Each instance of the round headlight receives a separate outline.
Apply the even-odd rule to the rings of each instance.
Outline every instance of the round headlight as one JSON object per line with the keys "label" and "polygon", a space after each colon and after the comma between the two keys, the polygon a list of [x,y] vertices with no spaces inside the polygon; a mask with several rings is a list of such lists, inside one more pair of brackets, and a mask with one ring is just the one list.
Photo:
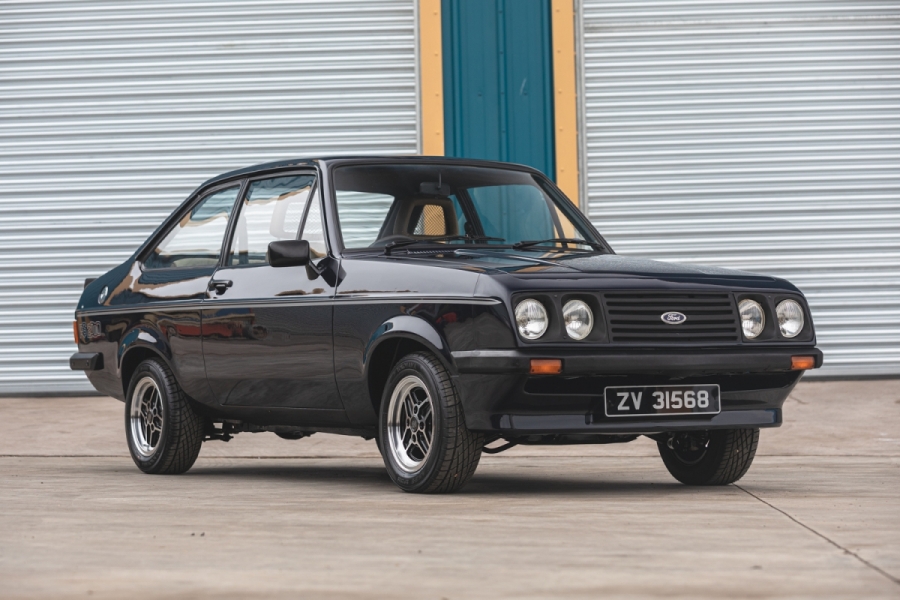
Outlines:
{"label": "round headlight", "polygon": [[593,317],[592,312],[587,304],[580,300],[570,300],[563,308],[563,317],[566,330],[569,337],[576,340],[581,340],[588,336],[592,329],[593,323]]}
{"label": "round headlight", "polygon": [[763,310],[758,302],[748,299],[744,299],[739,304],[739,309],[742,329],[745,337],[749,339],[753,339],[759,336],[763,332],[765,325],[765,315]]}
{"label": "round headlight", "polygon": [[525,299],[518,303],[515,310],[515,316],[518,329],[521,336],[526,339],[533,340],[542,336],[547,329],[549,322],[547,313],[543,305],[535,299]]}
{"label": "round headlight", "polygon": [[776,308],[776,313],[781,334],[787,338],[792,338],[797,336],[803,328],[804,322],[803,311],[798,302],[788,299],[779,303]]}

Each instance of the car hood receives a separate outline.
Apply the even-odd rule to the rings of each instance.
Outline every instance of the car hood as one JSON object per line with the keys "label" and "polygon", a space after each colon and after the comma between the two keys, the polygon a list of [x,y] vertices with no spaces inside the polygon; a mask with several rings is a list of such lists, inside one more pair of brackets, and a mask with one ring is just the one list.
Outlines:
{"label": "car hood", "polygon": [[[524,253],[499,253],[491,252],[472,257],[474,262],[485,268],[485,275],[497,277],[511,277],[517,280],[553,279],[566,280],[604,280],[602,284],[598,281],[597,285],[613,288],[646,287],[681,285],[722,286],[734,289],[778,290],[800,292],[795,286],[783,279],[732,269],[701,265],[685,264],[609,254],[552,254],[529,256]],[[594,285],[583,281],[581,285]]]}
{"label": "car hood", "polygon": [[370,255],[356,258],[376,263],[387,261],[398,266],[403,263],[431,269],[409,271],[408,276],[424,285],[424,281],[453,282],[456,278],[440,274],[440,270],[464,271],[477,276],[480,283],[475,287],[488,295],[494,295],[497,288],[490,281],[502,288],[517,289],[530,286],[530,281],[543,280],[547,282],[557,280],[563,285],[589,289],[597,287],[609,289],[649,288],[660,287],[669,289],[674,285],[726,287],[732,289],[776,290],[799,292],[797,288],[783,279],[732,269],[699,265],[683,264],[610,254],[572,252],[568,253],[520,251],[512,249],[473,248],[456,248],[452,252],[440,253],[424,252]]}
{"label": "car hood", "polygon": [[468,250],[458,251],[456,256],[466,256],[472,259],[471,265],[477,264],[487,270],[506,273],[519,276],[550,275],[555,274],[572,276],[579,273],[590,274],[631,275],[653,277],[696,277],[731,278],[773,281],[774,278],[738,270],[700,265],[691,265],[610,254],[532,254],[521,252],[507,252]]}

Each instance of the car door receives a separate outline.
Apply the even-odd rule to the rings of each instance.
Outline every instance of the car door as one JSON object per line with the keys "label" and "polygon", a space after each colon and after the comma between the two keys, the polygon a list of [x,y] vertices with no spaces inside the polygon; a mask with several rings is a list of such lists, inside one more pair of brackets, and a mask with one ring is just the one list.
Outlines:
{"label": "car door", "polygon": [[[230,182],[206,192],[183,213],[141,258],[128,288],[124,293],[127,297],[125,302],[140,310],[141,318],[164,335],[172,358],[170,365],[183,389],[192,397],[202,402],[212,402],[206,379],[201,348],[201,305],[207,294],[208,284],[219,261],[230,217],[241,188],[241,182]],[[139,339],[143,331],[139,326],[129,333]]]}
{"label": "car door", "polygon": [[298,408],[343,411],[334,376],[332,329],[332,300],[336,289],[304,266],[274,268],[268,264],[266,253],[269,242],[290,239],[307,239],[313,262],[328,260],[322,216],[322,207],[315,172],[297,172],[250,179],[232,222],[229,247],[212,279],[202,311],[203,353],[209,385],[218,404],[246,407]]}

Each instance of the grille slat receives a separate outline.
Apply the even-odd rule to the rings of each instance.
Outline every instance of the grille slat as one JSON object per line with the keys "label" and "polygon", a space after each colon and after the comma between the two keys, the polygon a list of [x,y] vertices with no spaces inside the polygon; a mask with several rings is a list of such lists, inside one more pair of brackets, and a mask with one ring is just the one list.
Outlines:
{"label": "grille slat", "polygon": [[[621,318],[611,314],[611,321],[624,324],[632,323],[641,324],[651,324],[655,325],[659,324],[661,312],[655,312],[651,315],[625,315]],[[694,324],[723,323],[732,324],[731,314],[726,312],[727,318],[723,318],[723,315],[712,315],[713,319],[708,315],[694,316],[692,320]]]}
{"label": "grille slat", "polygon": [[[659,300],[634,299],[636,300],[624,301],[608,301],[608,305],[612,308],[622,307],[627,309],[637,306],[655,306],[659,304]],[[687,302],[694,306],[718,306],[723,304],[723,300],[707,301],[692,301],[688,300]],[[684,302],[686,300],[673,299],[673,301],[680,301]]]}
{"label": "grille slat", "polygon": [[[723,333],[734,334],[734,329],[730,327],[714,326],[698,326],[694,325],[690,330],[671,331],[669,335],[681,336],[699,331],[706,333]],[[657,328],[648,326],[644,327],[629,326],[616,328],[618,333],[644,333],[658,335],[659,331]]]}
{"label": "grille slat", "polygon": [[[740,328],[738,315],[730,294],[683,294],[635,292],[631,293],[608,293],[603,295],[604,306],[609,324],[612,343],[657,344],[704,343],[726,345],[740,342]],[[681,324],[662,323],[661,315],[667,312],[680,312],[688,318]]]}

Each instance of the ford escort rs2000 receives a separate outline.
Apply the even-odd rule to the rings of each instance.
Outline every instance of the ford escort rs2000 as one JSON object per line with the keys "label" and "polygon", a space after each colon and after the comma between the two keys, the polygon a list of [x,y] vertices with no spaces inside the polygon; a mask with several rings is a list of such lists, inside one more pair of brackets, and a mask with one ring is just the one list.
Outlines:
{"label": "ford escort rs2000", "polygon": [[783,403],[804,372],[822,365],[809,308],[803,294],[786,280],[738,271],[618,256],[593,226],[548,178],[532,168],[502,163],[439,158],[344,158],[283,161],[227,173],[203,183],[126,261],[86,285],[74,315],[78,352],[70,359],[71,368],[84,370],[97,391],[123,400],[126,440],[137,468],[147,473],[183,473],[192,466],[205,440],[228,440],[240,432],[271,432],[293,441],[321,431],[375,439],[391,479],[405,492],[457,491],[471,478],[483,453],[496,453],[516,445],[627,443],[644,435],[655,441],[667,470],[687,485],[724,485],[740,479],[753,461],[761,429],[781,425]]}

